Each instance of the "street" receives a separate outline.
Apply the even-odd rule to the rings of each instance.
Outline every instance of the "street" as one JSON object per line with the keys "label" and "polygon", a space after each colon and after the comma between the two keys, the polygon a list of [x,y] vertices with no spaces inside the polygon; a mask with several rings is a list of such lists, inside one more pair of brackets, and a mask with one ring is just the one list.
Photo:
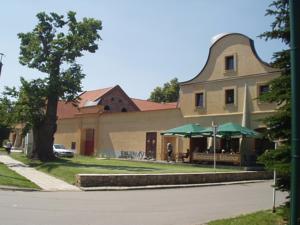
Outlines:
{"label": "street", "polygon": [[[219,218],[230,217],[245,213],[272,208],[272,193],[271,180],[266,182],[205,187],[173,189],[153,190],[115,191],[91,192],[28,192],[0,191],[0,224],[7,225],[151,225],[195,225]],[[277,205],[284,201],[286,194],[277,192]]]}

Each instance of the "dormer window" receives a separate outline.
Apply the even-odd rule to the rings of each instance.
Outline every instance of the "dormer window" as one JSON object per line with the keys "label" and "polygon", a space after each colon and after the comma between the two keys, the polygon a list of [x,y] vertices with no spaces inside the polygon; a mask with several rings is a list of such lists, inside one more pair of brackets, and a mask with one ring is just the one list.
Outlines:
{"label": "dormer window", "polygon": [[225,70],[227,71],[231,71],[235,70],[235,63],[234,56],[232,55],[228,56],[226,56],[225,59]]}

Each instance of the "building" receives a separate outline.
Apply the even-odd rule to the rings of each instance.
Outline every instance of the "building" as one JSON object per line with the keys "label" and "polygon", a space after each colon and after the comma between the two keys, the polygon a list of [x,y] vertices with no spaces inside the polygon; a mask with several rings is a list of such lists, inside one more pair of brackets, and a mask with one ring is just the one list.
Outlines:
{"label": "building", "polygon": [[[162,131],[188,123],[197,123],[204,127],[227,122],[234,122],[258,130],[265,128],[260,119],[272,114],[276,108],[275,104],[260,102],[257,97],[270,89],[269,82],[280,75],[280,72],[261,60],[257,54],[252,40],[244,35],[236,33],[217,35],[210,48],[207,61],[201,72],[191,79],[180,84],[180,97],[178,103],[162,104],[129,98],[119,86],[92,91],[83,92],[78,108],[60,101],[58,109],[58,128],[54,142],[64,144],[68,147],[76,149],[78,153],[88,155],[103,155],[117,157],[123,156],[142,157],[146,156],[159,160],[166,160],[166,143],[171,142],[174,147],[174,159],[178,159],[180,154],[189,148],[192,152],[203,151],[196,146],[208,147],[209,143],[200,138],[191,139],[169,136],[165,137],[160,135]],[[263,149],[261,140],[248,139],[244,152],[248,156],[254,155]],[[220,147],[223,140],[218,141]],[[236,139],[237,146],[240,140]]]}

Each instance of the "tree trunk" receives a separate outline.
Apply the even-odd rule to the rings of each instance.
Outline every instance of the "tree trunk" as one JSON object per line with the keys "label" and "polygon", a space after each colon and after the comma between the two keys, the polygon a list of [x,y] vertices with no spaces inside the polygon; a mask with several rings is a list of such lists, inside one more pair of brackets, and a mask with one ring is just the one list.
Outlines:
{"label": "tree trunk", "polygon": [[55,159],[55,157],[53,151],[54,135],[56,131],[57,127],[56,123],[57,119],[56,112],[57,114],[57,107],[58,99],[59,98],[50,96],[48,99],[47,104],[46,113],[44,121],[33,129],[33,153],[31,157],[33,158],[37,158],[42,161],[50,161]]}

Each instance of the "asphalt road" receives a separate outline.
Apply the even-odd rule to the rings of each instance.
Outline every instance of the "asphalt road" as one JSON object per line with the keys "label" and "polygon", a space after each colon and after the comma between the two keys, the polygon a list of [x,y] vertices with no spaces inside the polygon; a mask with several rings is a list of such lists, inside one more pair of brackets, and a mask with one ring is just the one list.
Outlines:
{"label": "asphalt road", "polygon": [[[210,220],[238,215],[243,213],[252,212],[263,209],[267,209],[272,207],[272,193],[271,182],[267,182],[205,187],[174,189],[152,190],[118,191],[88,192],[29,192],[7,191],[0,191],[0,224],[3,225],[151,225],[192,225],[201,224]],[[284,201],[285,197],[285,193],[277,193],[277,204]]]}

